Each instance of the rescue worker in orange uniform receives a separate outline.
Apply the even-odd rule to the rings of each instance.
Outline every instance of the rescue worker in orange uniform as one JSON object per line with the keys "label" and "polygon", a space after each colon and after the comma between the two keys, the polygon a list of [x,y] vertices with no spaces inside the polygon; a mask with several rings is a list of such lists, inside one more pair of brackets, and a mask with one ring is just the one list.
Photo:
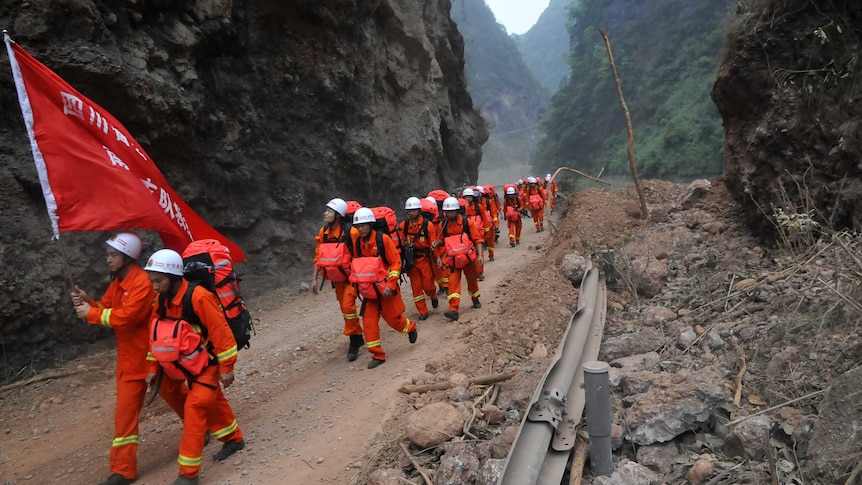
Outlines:
{"label": "rescue worker in orange uniform", "polygon": [[420,315],[418,319],[421,321],[427,319],[429,314],[426,303],[426,296],[431,299],[432,308],[438,308],[438,301],[434,277],[432,268],[435,264],[431,249],[431,242],[437,240],[437,226],[422,214],[422,203],[417,197],[409,197],[404,204],[408,215],[408,219],[401,222],[398,229],[402,241],[413,247],[414,257],[413,267],[407,273],[410,280],[414,303]]}
{"label": "rescue worker in orange uniform", "polygon": [[[470,219],[460,213],[458,199],[451,197],[444,201],[443,208],[445,218],[440,235],[432,246],[438,249],[438,264],[443,264],[442,258],[447,258],[446,264],[449,264],[450,274],[448,301],[449,301],[449,310],[443,314],[451,320],[458,320],[461,295],[461,278],[462,272],[466,277],[468,290],[473,303],[473,308],[481,308],[478,277],[484,264],[483,251],[484,238]],[[473,245],[475,253],[471,257],[472,261],[460,267],[453,264],[452,255],[448,253],[445,240],[451,236],[455,236],[464,243],[468,239]]]}
{"label": "rescue worker in orange uniform", "polygon": [[[462,195],[462,199],[466,201],[465,214],[474,224],[481,237],[486,241],[489,234],[493,235],[491,228],[492,224],[485,209],[484,203],[480,198],[480,194],[477,188],[468,187],[463,190]],[[478,267],[478,281],[484,281],[484,266]],[[483,251],[482,256],[485,256]]]}
{"label": "rescue worker in orange uniform", "polygon": [[[321,245],[327,243],[343,242],[349,246],[350,242],[358,233],[355,228],[351,228],[346,235],[345,230],[348,225],[344,218],[348,212],[348,204],[340,198],[334,198],[327,203],[324,215],[324,224],[315,238],[316,244],[314,262],[314,271],[311,283],[312,292],[316,295],[319,291],[318,282],[320,271],[318,264],[320,256]],[[363,333],[356,304],[357,295],[355,287],[345,279],[344,281],[332,282],[336,298],[340,305],[344,323],[343,334],[349,337],[349,344],[347,354],[347,360],[351,362],[356,360],[358,356],[358,351],[364,344]]]}
{"label": "rescue worker in orange uniform", "polygon": [[558,192],[558,187],[555,181],[551,179],[551,174],[546,174],[545,179],[545,188],[547,195],[549,203],[550,208],[550,212],[552,215],[555,208],[555,203]]}
{"label": "rescue worker in orange uniform", "polygon": [[520,243],[522,227],[522,208],[520,200],[517,194],[517,190],[515,186],[508,186],[505,188],[504,201],[504,212],[508,225],[508,234],[510,246],[513,247]]}
{"label": "rescue worker in orange uniform", "polygon": [[535,177],[529,177],[527,187],[525,191],[525,201],[533,219],[536,228],[536,232],[541,232],[545,229],[543,228],[544,216],[544,207],[546,204],[547,196]]}
{"label": "rescue worker in orange uniform", "polygon": [[[432,273],[433,271],[435,281],[438,287],[437,295],[445,294],[448,292],[449,274],[448,267],[432,264]],[[433,221],[438,233],[440,232],[442,225],[442,215],[439,208],[443,205],[441,201],[439,205],[433,196],[429,196],[425,199],[434,203],[437,207],[437,211]]]}
{"label": "rescue worker in orange uniform", "polygon": [[[106,241],[106,263],[113,277],[100,302],[93,299],[77,285],[71,295],[77,316],[88,323],[114,329],[117,345],[116,372],[116,403],[113,441],[109,456],[111,475],[99,485],[120,485],[132,483],[137,477],[138,420],[147,392],[146,378],[148,370],[147,360],[149,320],[155,296],[152,285],[137,261],[140,256],[142,245],[140,238],[132,232],[120,232]],[[159,394],[182,419],[186,389],[184,384],[175,382],[160,387]]]}
{"label": "rescue worker in orange uniform", "polygon": [[497,228],[499,221],[497,216],[498,208],[493,202],[488,191],[484,186],[477,186],[475,191],[478,191],[477,199],[479,200],[479,205],[489,225],[484,234],[485,246],[488,251],[488,261],[494,261],[495,247]]}
{"label": "rescue worker in orange uniform", "polygon": [[[400,294],[399,278],[402,264],[400,255],[393,241],[387,234],[380,233],[371,227],[377,221],[373,213],[369,208],[361,208],[354,213],[353,225],[359,233],[352,235],[353,261],[354,266],[351,275],[351,282],[359,273],[354,264],[365,258],[376,258],[385,276],[374,284],[373,294],[365,293],[360,313],[365,337],[366,347],[373,356],[367,367],[373,369],[385,362],[386,356],[382,349],[380,337],[379,320],[381,316],[391,328],[401,333],[406,333],[411,344],[416,342],[418,335],[416,324],[405,316],[405,306]],[[357,290],[362,292],[363,288]]]}
{"label": "rescue worker in orange uniform", "polygon": [[[200,322],[190,322],[205,336],[206,350],[209,355],[209,363],[198,375],[188,378],[189,390],[185,401],[182,437],[178,454],[179,475],[172,485],[189,485],[198,484],[206,433],[212,428],[212,436],[223,442],[222,449],[213,455],[213,460],[222,461],[245,447],[242,431],[220,386],[227,388],[234,382],[234,367],[237,356],[237,345],[216,295],[200,285],[196,285],[190,296],[191,310]],[[148,261],[146,268],[151,287],[158,293],[157,311],[159,315],[179,319],[184,317],[184,300],[190,284],[182,277],[183,258],[174,250],[164,249],[154,253]],[[155,386],[160,364],[148,353],[149,372],[145,379],[148,385]],[[163,378],[162,386],[174,379]]]}

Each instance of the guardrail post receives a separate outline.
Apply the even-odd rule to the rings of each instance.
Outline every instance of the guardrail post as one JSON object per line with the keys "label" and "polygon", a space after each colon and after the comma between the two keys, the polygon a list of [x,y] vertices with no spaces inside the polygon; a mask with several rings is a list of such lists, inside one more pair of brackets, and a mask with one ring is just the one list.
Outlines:
{"label": "guardrail post", "polygon": [[609,247],[605,250],[601,250],[598,254],[601,268],[605,276],[605,279],[608,284],[614,286],[616,281],[615,250]]}
{"label": "guardrail post", "polygon": [[586,402],[585,403],[587,430],[590,437],[590,468],[595,476],[611,475],[613,471],[613,466],[611,440],[611,415],[609,373],[609,366],[606,362],[593,361],[584,364],[584,382]]}

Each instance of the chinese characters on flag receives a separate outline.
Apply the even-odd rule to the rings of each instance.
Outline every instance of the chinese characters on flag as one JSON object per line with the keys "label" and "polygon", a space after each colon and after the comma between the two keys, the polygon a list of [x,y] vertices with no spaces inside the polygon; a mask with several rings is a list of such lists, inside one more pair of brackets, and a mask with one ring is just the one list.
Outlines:
{"label": "chinese characters on flag", "polygon": [[141,146],[112,115],[81,94],[4,35],[19,99],[55,238],[65,231],[140,229],[157,231],[166,247],[181,252],[192,240],[208,238],[217,239],[229,248],[234,262],[245,260],[242,250],[219,233],[195,213],[174,191]]}

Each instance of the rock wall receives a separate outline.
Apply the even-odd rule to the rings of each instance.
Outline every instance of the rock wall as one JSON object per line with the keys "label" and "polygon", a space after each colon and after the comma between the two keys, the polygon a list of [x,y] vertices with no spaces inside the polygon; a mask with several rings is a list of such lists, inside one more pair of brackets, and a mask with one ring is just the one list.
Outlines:
{"label": "rock wall", "polygon": [[751,226],[765,237],[775,237],[773,206],[791,214],[810,214],[823,227],[859,229],[862,225],[862,171],[858,158],[862,144],[862,64],[858,61],[862,50],[862,4],[848,1],[830,2],[809,2],[805,0],[762,0],[738,3],[726,27],[723,61],[711,94],[722,116],[725,130],[725,172],[727,185],[744,209]]}
{"label": "rock wall", "polygon": [[[313,232],[320,225],[323,203],[337,195],[369,205],[390,204],[398,209],[407,196],[475,181],[487,130],[466,89],[462,39],[449,15],[450,1],[353,0],[127,0],[120,2],[81,0],[0,0],[0,14],[11,37],[39,60],[119,119],[146,149],[179,194],[206,220],[242,247],[249,262],[240,266],[246,293],[260,292],[310,274]],[[96,295],[106,287],[103,241],[108,234],[64,234],[59,244],[51,242],[47,216],[8,66],[0,70],[0,212],[4,223],[0,232],[0,324],[6,377],[25,366],[70,358],[81,352],[81,343],[95,341],[108,333],[76,321],[67,294],[73,281]],[[144,255],[160,248],[157,236],[146,233]]]}

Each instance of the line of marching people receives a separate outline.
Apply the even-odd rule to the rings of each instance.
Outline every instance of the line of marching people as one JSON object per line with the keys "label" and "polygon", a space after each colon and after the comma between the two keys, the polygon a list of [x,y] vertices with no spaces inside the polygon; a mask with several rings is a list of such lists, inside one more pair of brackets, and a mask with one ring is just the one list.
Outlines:
{"label": "line of marching people", "polygon": [[534,176],[504,187],[504,197],[501,203],[493,185],[466,187],[454,195],[442,190],[432,190],[426,198],[410,197],[403,204],[408,218],[398,222],[392,209],[384,207],[364,208],[357,202],[334,198],[327,203],[324,213],[324,224],[317,233],[311,289],[317,295],[328,279],[340,306],[344,323],[343,333],[349,338],[347,361],[354,362],[363,346],[372,356],[367,368],[374,369],[386,361],[386,355],[382,348],[379,324],[380,317],[397,332],[406,334],[411,345],[418,340],[418,324],[405,315],[406,309],[401,296],[400,283],[405,275],[409,280],[419,322],[429,318],[428,303],[435,310],[439,305],[439,297],[445,295],[448,307],[443,316],[454,321],[459,320],[462,295],[462,274],[467,282],[467,293],[475,309],[481,308],[479,282],[484,279],[486,249],[488,261],[494,261],[501,216],[508,222],[510,247],[520,244],[522,216],[529,210],[539,233],[544,229],[544,208],[550,197],[552,210],[556,187],[549,174],[542,185]]}

